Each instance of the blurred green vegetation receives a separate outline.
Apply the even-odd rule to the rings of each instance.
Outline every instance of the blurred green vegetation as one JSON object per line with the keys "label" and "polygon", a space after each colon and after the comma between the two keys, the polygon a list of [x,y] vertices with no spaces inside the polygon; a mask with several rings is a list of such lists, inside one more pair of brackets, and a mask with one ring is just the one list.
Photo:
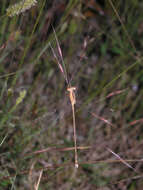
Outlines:
{"label": "blurred green vegetation", "polygon": [[[116,189],[126,189],[133,190],[142,188],[142,162],[136,162],[130,163],[137,173],[122,163],[107,162],[105,161],[118,159],[106,149],[107,147],[124,159],[142,159],[142,141],[143,133],[142,126],[143,120],[142,116],[143,104],[142,100],[143,94],[143,68],[142,64],[143,32],[143,19],[142,14],[143,6],[143,2],[138,0],[96,0],[58,0],[41,0],[34,6],[24,12],[12,17],[6,16],[6,11],[8,7],[21,1],[13,1],[3,0],[0,7],[0,135],[0,189],[33,189],[38,180],[42,168],[43,172],[40,182],[39,189],[97,189],[101,190]],[[71,85],[76,86],[77,90],[76,95],[77,99],[76,110],[77,140],[79,146],[84,147],[89,146],[93,147],[86,150],[78,150],[79,169],[75,172],[74,163],[74,151],[66,151],[66,149],[74,146],[73,139],[72,112],[64,78],[58,67],[57,63],[52,52],[51,45],[56,55],[58,54],[58,48],[52,26],[55,30],[63,55],[65,65]],[[40,150],[44,152],[33,153]],[[141,177],[134,178],[137,174]],[[58,56],[59,62],[62,58]],[[96,161],[104,161],[99,163]]]}

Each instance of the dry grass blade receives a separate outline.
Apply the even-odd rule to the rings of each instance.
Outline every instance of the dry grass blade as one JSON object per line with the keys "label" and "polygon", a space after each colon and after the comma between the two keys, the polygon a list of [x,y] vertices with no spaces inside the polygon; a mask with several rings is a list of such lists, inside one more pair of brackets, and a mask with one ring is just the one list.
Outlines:
{"label": "dry grass blade", "polygon": [[[55,147],[52,147],[48,148],[36,151],[25,156],[28,156],[42,153],[47,152],[60,151],[58,152],[70,151],[75,150],[75,147],[71,147],[59,148]],[[77,148],[76,146],[77,150],[85,150],[90,149],[95,147],[89,146],[77,146]]]}
{"label": "dry grass blade", "polygon": [[113,124],[106,119],[102,117],[95,114],[96,113],[91,113],[93,116],[99,119],[109,125],[114,126]]}
{"label": "dry grass blade", "polygon": [[138,175],[136,176],[135,176],[123,179],[118,181],[112,182],[112,184],[117,184],[129,181],[129,180],[132,181],[130,180],[134,180],[138,179],[143,178],[143,175]]}
{"label": "dry grass blade", "polygon": [[56,60],[60,70],[62,73],[66,81],[67,81],[64,71],[61,64],[60,63],[57,56],[56,55],[53,48],[52,47],[50,43],[50,45],[51,49],[54,56]]}
{"label": "dry grass blade", "polygon": [[118,90],[110,93],[104,98],[109,98],[113,96],[118,95],[126,91],[128,89],[124,89],[122,90]]}
{"label": "dry grass blade", "polygon": [[129,125],[134,125],[138,123],[143,123],[143,118],[141,119],[140,119],[130,122]]}
{"label": "dry grass blade", "polygon": [[[62,71],[63,74],[67,84],[69,84],[67,74],[66,67],[65,66],[63,57],[62,53],[58,39],[55,31],[53,25],[52,27],[56,41],[58,50],[59,56],[61,59],[62,66],[60,66],[64,68],[62,68],[63,72]],[[58,60],[59,66],[60,64]]]}
{"label": "dry grass blade", "polygon": [[0,79],[12,76],[17,74],[17,72],[13,72],[11,73],[2,75],[1,77],[0,75]]}
{"label": "dry grass blade", "polygon": [[[67,167],[71,166],[72,168],[73,164],[74,163],[67,163],[63,164],[51,164],[45,167],[40,167],[36,169],[33,169],[33,165],[32,164],[32,168],[25,170],[17,172],[15,171],[17,175],[25,175],[29,174],[29,177],[32,177],[32,174],[33,170],[36,172],[42,171],[42,173],[45,171],[56,168],[63,167]],[[121,159],[117,159],[119,160],[99,160],[84,162],[80,162],[79,165],[84,165],[84,164],[88,165],[88,164],[90,165],[108,163],[120,163],[122,162]],[[133,163],[138,162],[143,162],[143,160],[141,159],[127,159],[129,160],[124,160],[124,162],[129,162]],[[0,181],[8,179],[10,179],[10,178],[15,176],[15,173],[7,176],[4,176],[0,178]],[[137,178],[142,178],[143,176],[141,175],[140,176],[136,176],[133,178],[139,177]],[[127,180],[129,179],[124,179]]]}
{"label": "dry grass blade", "polygon": [[38,190],[40,182],[43,172],[43,170],[41,170],[40,173],[37,184],[35,186],[35,190]]}
{"label": "dry grass blade", "polygon": [[114,152],[109,148],[106,149],[113,154],[115,156],[123,163],[128,167],[135,171],[136,173],[136,170],[129,164],[124,160],[117,154]]}
{"label": "dry grass blade", "polygon": [[128,89],[127,87],[126,89],[114,91],[110,93],[106,96],[96,101],[95,104],[96,104],[105,100],[114,96],[118,95],[127,91]]}
{"label": "dry grass blade", "polygon": [[33,181],[32,180],[32,176],[34,168],[34,166],[36,162],[37,161],[34,161],[31,166],[27,173],[29,174],[28,177],[29,182]]}
{"label": "dry grass blade", "polygon": [[8,135],[7,133],[0,143],[0,146],[2,146],[2,145],[7,137],[8,137]]}

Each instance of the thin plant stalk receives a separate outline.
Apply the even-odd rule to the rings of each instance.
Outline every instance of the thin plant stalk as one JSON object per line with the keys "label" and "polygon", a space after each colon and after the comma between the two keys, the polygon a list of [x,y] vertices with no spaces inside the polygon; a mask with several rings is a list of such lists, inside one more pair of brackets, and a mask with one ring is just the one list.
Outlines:
{"label": "thin plant stalk", "polygon": [[113,154],[115,156],[124,164],[128,167],[135,171],[136,173],[136,170],[129,164],[117,154],[114,152],[109,148],[106,149]]}
{"label": "thin plant stalk", "polygon": [[75,112],[76,97],[75,94],[76,87],[71,86],[69,81],[68,78],[68,77],[64,61],[62,53],[58,39],[55,31],[53,26],[52,26],[54,34],[56,41],[58,52],[59,55],[61,60],[61,64],[51,45],[50,43],[50,45],[51,49],[56,60],[59,68],[67,84],[67,91],[69,92],[69,96],[72,108],[73,125],[73,132],[74,142],[75,158],[75,168],[78,168],[79,164],[78,166],[78,162],[77,145],[77,140],[76,129]]}
{"label": "thin plant stalk", "polygon": [[75,92],[74,92],[76,89],[76,87],[71,87],[66,89],[68,90],[66,91],[69,91],[69,96],[72,108],[73,121],[73,125],[74,137],[74,144],[75,150],[74,148],[75,152],[75,168],[78,168],[78,161],[77,146],[77,140],[76,129],[75,114],[75,107],[76,101]]}
{"label": "thin plant stalk", "polygon": [[43,170],[41,170],[40,173],[37,184],[35,186],[35,190],[38,190],[40,183],[41,177],[42,179]]}

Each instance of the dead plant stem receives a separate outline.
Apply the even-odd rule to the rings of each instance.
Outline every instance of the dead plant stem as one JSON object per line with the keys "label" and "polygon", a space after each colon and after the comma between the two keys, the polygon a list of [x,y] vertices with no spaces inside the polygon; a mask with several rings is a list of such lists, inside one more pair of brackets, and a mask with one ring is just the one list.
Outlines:
{"label": "dead plant stem", "polygon": [[76,99],[74,90],[76,90],[76,88],[75,87],[74,87],[67,88],[67,91],[69,91],[69,96],[72,108],[73,123],[73,127],[74,137],[74,143],[75,157],[75,168],[78,168],[78,161],[77,146],[77,140],[76,129],[75,114],[75,109]]}

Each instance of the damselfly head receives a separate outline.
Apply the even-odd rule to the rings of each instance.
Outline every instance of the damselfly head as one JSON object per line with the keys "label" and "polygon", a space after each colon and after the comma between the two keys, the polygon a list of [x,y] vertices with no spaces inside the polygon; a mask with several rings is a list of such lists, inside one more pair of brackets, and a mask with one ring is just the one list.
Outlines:
{"label": "damselfly head", "polygon": [[72,93],[75,89],[76,91],[76,87],[70,87],[66,89],[68,90],[67,91],[71,92],[72,90]]}

